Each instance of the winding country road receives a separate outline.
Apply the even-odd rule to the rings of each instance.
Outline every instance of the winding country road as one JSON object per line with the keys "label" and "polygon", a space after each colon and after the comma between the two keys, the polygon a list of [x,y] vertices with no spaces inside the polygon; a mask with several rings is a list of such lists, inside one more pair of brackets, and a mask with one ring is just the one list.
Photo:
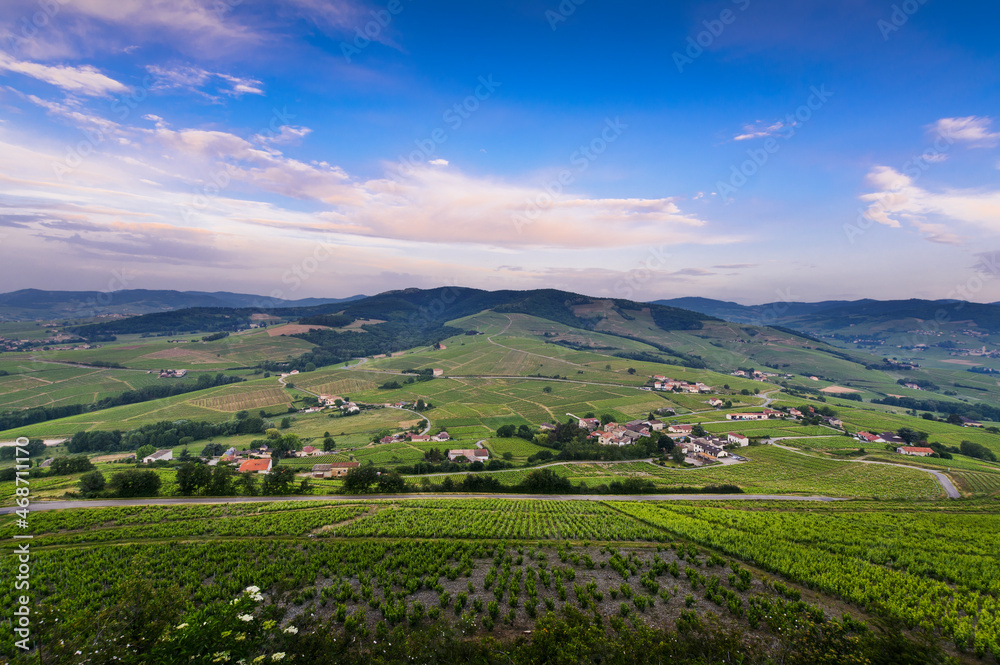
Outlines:
{"label": "winding country road", "polygon": [[[400,501],[405,500],[499,498],[522,500],[585,501],[714,501],[727,500],[794,501],[825,502],[846,501],[851,499],[820,496],[725,494],[696,494],[692,495],[674,494],[652,495],[584,495],[492,494],[428,493],[420,494],[303,496],[235,497],[210,498],[206,497],[103,500],[49,501],[32,503],[30,510],[36,512],[77,508],[95,508],[129,506],[167,506],[176,505],[304,501],[361,502],[373,500],[385,500]],[[0,515],[12,513],[16,507],[0,508]]]}
{"label": "winding country road", "polygon": [[916,470],[929,473],[935,477],[949,498],[954,499],[960,498],[961,495],[952,482],[944,473],[935,470],[907,465],[887,462],[882,462],[866,460],[839,460],[828,458],[820,458],[790,447],[774,443],[772,442],[786,438],[803,438],[801,437],[783,437],[783,438],[771,440],[771,445],[801,455],[818,459],[825,459],[836,462],[868,464],[883,465]]}

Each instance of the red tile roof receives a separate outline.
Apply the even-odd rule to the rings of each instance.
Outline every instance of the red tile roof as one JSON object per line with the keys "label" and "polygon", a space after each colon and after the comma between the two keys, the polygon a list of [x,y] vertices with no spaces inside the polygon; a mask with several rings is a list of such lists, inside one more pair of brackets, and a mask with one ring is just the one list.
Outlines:
{"label": "red tile roof", "polygon": [[251,459],[243,462],[240,466],[238,471],[241,473],[250,472],[254,472],[269,471],[271,466],[272,460],[270,459]]}

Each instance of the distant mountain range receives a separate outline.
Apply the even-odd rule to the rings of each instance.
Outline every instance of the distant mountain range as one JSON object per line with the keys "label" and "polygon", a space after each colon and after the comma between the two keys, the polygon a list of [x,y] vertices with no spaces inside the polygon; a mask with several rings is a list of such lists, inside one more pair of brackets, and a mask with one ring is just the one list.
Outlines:
{"label": "distant mountain range", "polygon": [[256,295],[220,292],[133,289],[110,292],[90,291],[49,291],[34,289],[25,289],[0,295],[0,321],[14,321],[48,319],[75,319],[114,314],[123,315],[139,315],[197,307],[214,308],[259,308],[304,307],[351,302],[367,297],[359,294],[345,299],[325,298],[309,298],[297,300],[279,300]]}
{"label": "distant mountain range", "polygon": [[771,326],[777,325],[811,333],[827,333],[859,326],[879,325],[888,330],[918,327],[924,322],[954,323],[967,322],[987,333],[1000,333],[1000,307],[995,303],[985,304],[954,300],[922,300],[918,299],[883,301],[868,299],[853,301],[826,301],[813,303],[793,302],[779,302],[748,306],[732,302],[700,298],[678,298],[654,301],[658,304],[691,310],[736,323]]}

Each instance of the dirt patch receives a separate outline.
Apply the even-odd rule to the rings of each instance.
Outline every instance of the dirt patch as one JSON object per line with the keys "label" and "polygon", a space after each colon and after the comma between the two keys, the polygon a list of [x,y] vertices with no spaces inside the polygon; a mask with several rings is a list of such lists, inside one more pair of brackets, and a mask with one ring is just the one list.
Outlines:
{"label": "dirt patch", "polygon": [[115,347],[118,350],[132,350],[140,348],[147,345],[143,345],[139,344],[141,345],[131,345]]}
{"label": "dirt patch", "polygon": [[340,331],[349,331],[366,332],[361,327],[365,325],[371,325],[385,323],[385,320],[373,319],[359,319],[346,326],[336,329]]}
{"label": "dirt patch", "polygon": [[326,330],[331,329],[327,326],[292,324],[281,325],[283,326],[269,327],[267,331],[270,337],[279,336],[286,336],[310,332],[313,330]]}
{"label": "dirt patch", "polygon": [[974,366],[978,364],[972,361],[956,359],[948,359],[944,360],[941,360],[941,362],[946,363],[962,365],[970,366]]}
{"label": "dirt patch", "polygon": [[829,386],[820,390],[820,392],[835,394],[848,393],[858,393],[862,391],[854,389],[833,385],[835,386]]}
{"label": "dirt patch", "polygon": [[251,321],[263,321],[280,320],[280,317],[279,317],[264,313],[255,313],[251,315]]}

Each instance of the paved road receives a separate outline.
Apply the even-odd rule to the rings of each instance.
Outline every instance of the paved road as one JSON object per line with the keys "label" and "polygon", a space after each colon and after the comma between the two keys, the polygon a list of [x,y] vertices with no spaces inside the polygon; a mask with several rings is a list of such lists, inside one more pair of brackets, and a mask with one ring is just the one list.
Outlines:
{"label": "paved road", "polygon": [[929,473],[936,478],[948,497],[954,499],[962,497],[951,481],[943,472],[925,468],[895,463],[864,460],[839,460],[828,458],[819,458],[790,447],[772,443],[771,445],[805,456],[820,459],[827,459],[831,461],[849,463],[870,464],[883,465],[916,470]]}
{"label": "paved road", "polygon": [[[36,512],[76,508],[94,508],[128,506],[141,506],[269,502],[292,501],[313,501],[352,502],[376,500],[477,499],[492,499],[501,498],[523,500],[587,501],[705,501],[736,500],[833,502],[851,499],[820,496],[765,495],[733,494],[699,494],[689,495],[675,494],[653,495],[560,495],[431,493],[427,494],[364,495],[302,496],[191,498],[162,498],[111,500],[48,501],[31,503],[31,512]],[[12,513],[16,507],[0,508],[0,515]]]}

